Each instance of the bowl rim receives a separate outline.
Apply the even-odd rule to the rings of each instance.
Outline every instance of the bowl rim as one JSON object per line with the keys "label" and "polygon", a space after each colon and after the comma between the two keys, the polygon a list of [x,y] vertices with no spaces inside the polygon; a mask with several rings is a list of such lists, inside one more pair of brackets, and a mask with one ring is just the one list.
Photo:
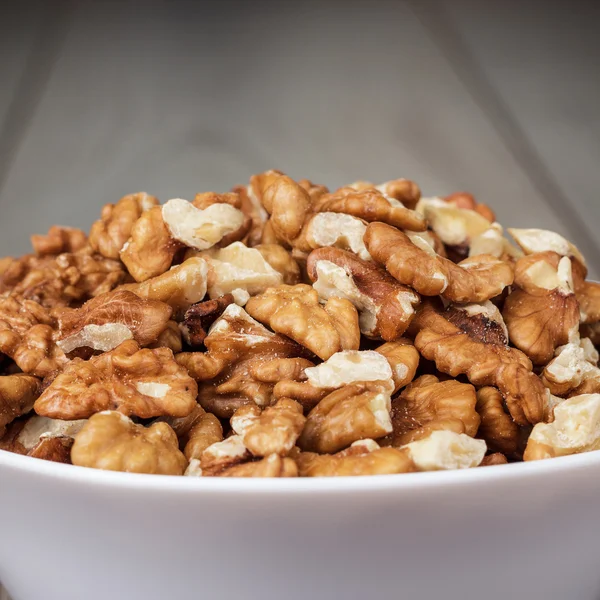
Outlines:
{"label": "bowl rim", "polygon": [[167,491],[171,493],[220,493],[227,492],[293,494],[315,494],[337,492],[351,492],[369,493],[393,490],[397,491],[418,490],[429,488],[451,488],[459,486],[486,485],[497,482],[512,484],[521,480],[550,476],[559,478],[564,471],[573,472],[600,466],[600,450],[543,460],[448,471],[423,472],[389,475],[301,478],[254,478],[186,477],[118,472],[64,464],[34,458],[0,450],[0,474],[6,469],[47,479],[92,487],[113,488],[152,491]]}

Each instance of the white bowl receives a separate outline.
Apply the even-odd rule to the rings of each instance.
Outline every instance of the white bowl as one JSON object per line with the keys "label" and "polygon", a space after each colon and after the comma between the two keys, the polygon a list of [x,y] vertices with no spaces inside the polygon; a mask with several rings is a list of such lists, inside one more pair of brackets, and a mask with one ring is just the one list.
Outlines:
{"label": "white bowl", "polygon": [[600,452],[538,462],[489,467],[461,471],[350,478],[310,479],[239,479],[172,477],[115,473],[57,464],[0,451],[0,579],[17,600],[156,600],[213,598],[255,600],[350,600],[368,598],[423,600],[505,600],[515,598],[530,600],[597,600],[600,596],[600,518]]}

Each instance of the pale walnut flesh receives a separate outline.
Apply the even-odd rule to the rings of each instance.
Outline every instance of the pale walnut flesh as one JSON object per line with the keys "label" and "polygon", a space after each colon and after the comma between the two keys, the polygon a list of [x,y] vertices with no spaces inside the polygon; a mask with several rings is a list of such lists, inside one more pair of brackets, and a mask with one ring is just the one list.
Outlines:
{"label": "pale walnut flesh", "polygon": [[303,431],[298,443],[303,450],[321,453],[334,453],[361,439],[378,439],[392,432],[390,388],[375,382],[371,383],[353,383],[331,393],[322,400],[309,414]]}
{"label": "pale walnut flesh", "polygon": [[324,360],[341,350],[357,350],[360,342],[360,333],[358,321],[358,314],[352,303],[344,299],[330,298],[324,306],[320,305],[317,292],[305,283],[294,286],[278,286],[250,299],[246,306],[247,312],[257,320],[269,325],[274,331],[286,335],[299,343]]}
{"label": "pale walnut flesh", "polygon": [[482,440],[475,439],[463,433],[459,434],[452,431],[434,431],[426,438],[410,443],[403,447],[419,471],[429,471],[463,469],[476,467],[480,465],[486,453],[486,443]]}
{"label": "pale walnut flesh", "polygon": [[200,253],[199,256],[204,257],[209,266],[208,283],[208,292],[211,299],[233,292],[237,289],[241,289],[252,295],[259,294],[268,288],[281,284],[283,280],[283,275],[269,264],[257,248],[249,248],[240,242],[235,242],[224,248],[209,251]]}
{"label": "pale walnut flesh", "polygon": [[76,436],[71,452],[71,458],[74,465],[114,471],[168,475],[182,475],[187,465],[187,460],[178,447],[177,437],[172,429],[165,423],[161,422],[153,424],[146,428],[142,425],[136,424],[123,414],[115,411],[105,411],[93,415]]}
{"label": "pale walnut flesh", "polygon": [[426,303],[415,318],[415,326],[418,331],[415,341],[415,346],[424,358],[434,361],[439,371],[454,377],[464,374],[475,386],[493,386],[498,388],[502,394],[512,417],[520,425],[534,424],[544,419],[548,395],[540,379],[532,371],[531,363],[524,354],[503,344],[486,342],[471,336],[462,329],[448,320],[430,304]]}
{"label": "pale walnut flesh", "polygon": [[539,423],[535,425],[528,440],[524,455],[524,461],[536,460],[586,452],[600,449],[600,394],[583,394],[563,401],[554,408],[554,421],[550,423]]}
{"label": "pale walnut flesh", "polygon": [[162,302],[172,307],[176,315],[180,314],[192,305],[202,300],[206,294],[209,269],[207,262],[200,258],[192,257],[162,274],[137,284],[127,284],[120,286],[119,290],[126,290],[134,293],[141,298],[149,300]]}
{"label": "pale walnut flesh", "polygon": [[371,260],[371,256],[365,245],[364,238],[367,227],[362,220],[347,214],[327,212],[322,212],[308,218],[301,234],[294,242],[294,248],[305,252],[324,247],[334,247],[350,251],[365,261]]}
{"label": "pale walnut flesh", "polygon": [[423,375],[403,390],[399,397],[394,399],[392,403],[392,422],[393,426],[392,445],[396,447],[402,446],[409,440],[419,436],[419,429],[435,427],[436,422],[455,420],[462,422],[466,434],[473,437],[477,432],[481,420],[475,409],[477,399],[475,389],[472,385],[452,380],[441,381],[433,375]]}
{"label": "pale walnut flesh", "polygon": [[305,369],[304,373],[309,384],[316,388],[337,389],[354,382],[378,381],[393,390],[395,386],[392,377],[393,373],[390,364],[383,355],[375,351],[362,351],[351,350],[335,353],[326,361],[316,366]]}
{"label": "pale walnut flesh", "polygon": [[119,254],[123,247],[130,237],[133,226],[142,213],[159,204],[155,197],[143,192],[123,196],[116,204],[108,204],[103,207],[100,219],[93,224],[90,231],[89,243],[94,250],[106,258],[119,259]]}
{"label": "pale walnut flesh", "polygon": [[143,418],[162,416],[182,417],[190,413],[196,405],[197,385],[184,369],[175,362],[172,352],[166,348],[140,350],[139,345],[130,339],[111,351],[93,357],[88,361],[73,359],[52,382],[37,400],[34,407],[38,414],[59,419],[76,419],[87,418],[99,411],[116,410],[128,416],[133,415]]}
{"label": "pale walnut flesh", "polygon": [[57,345],[66,354],[80,347],[88,347],[95,350],[110,351],[127,339],[134,339],[143,347],[155,341],[165,329],[172,313],[171,307],[159,301],[142,299],[130,291],[120,290],[98,296],[86,303],[80,309],[63,309],[58,314],[59,338]]}
{"label": "pale walnut flesh", "polygon": [[187,247],[203,250],[208,249],[222,241],[225,237],[240,229],[245,221],[243,212],[227,203],[219,203],[211,204],[203,209],[196,208],[194,204],[182,199],[176,198],[165,203],[162,208],[162,217],[173,238]]}
{"label": "pale walnut flesh", "polygon": [[405,332],[415,314],[415,309],[420,301],[419,296],[410,289],[400,284],[383,269],[377,266],[371,261],[365,261],[349,252],[335,248],[322,248],[313,251],[308,258],[306,268],[314,287],[322,301],[334,297],[350,300],[359,312],[359,322],[362,333],[370,337],[380,337],[387,341],[395,340]]}

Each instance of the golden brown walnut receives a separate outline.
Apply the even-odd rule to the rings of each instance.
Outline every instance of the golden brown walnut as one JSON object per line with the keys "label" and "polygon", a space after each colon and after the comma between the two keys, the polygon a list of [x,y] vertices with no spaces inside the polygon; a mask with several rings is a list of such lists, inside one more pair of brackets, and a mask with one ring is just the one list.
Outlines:
{"label": "golden brown walnut", "polygon": [[300,269],[298,264],[287,250],[283,246],[276,244],[264,244],[255,245],[255,249],[258,250],[266,262],[274,269],[282,275],[282,283],[289,285],[294,285],[300,282],[301,276]]}
{"label": "golden brown walnut", "polygon": [[550,252],[525,256],[517,262],[515,269],[515,285],[519,286],[505,299],[503,314],[509,333],[511,342],[522,351],[537,365],[544,365],[552,358],[557,347],[567,344],[572,336],[578,331],[580,318],[578,301],[573,290],[572,272],[570,259]]}
{"label": "golden brown walnut", "polygon": [[65,253],[74,253],[84,248],[87,243],[87,236],[82,230],[74,228],[53,225],[48,231],[47,235],[31,235],[31,242],[35,253],[37,257],[54,256]]}
{"label": "golden brown walnut", "polygon": [[194,459],[200,459],[204,451],[211,445],[223,440],[223,430],[219,419],[212,414],[202,410],[202,414],[198,417],[186,436],[187,440],[184,449],[184,454],[188,460]]}
{"label": "golden brown walnut", "polygon": [[480,418],[475,409],[477,399],[475,389],[472,385],[461,383],[455,380],[441,381],[433,375],[423,375],[408,386],[392,403],[392,421],[393,427],[392,446],[401,446],[415,439],[414,432],[437,421],[460,420],[464,426],[464,433],[474,437],[480,424]]}
{"label": "golden brown walnut", "polygon": [[493,452],[500,452],[508,456],[515,456],[522,453],[521,443],[522,439],[521,430],[504,408],[504,400],[501,393],[495,388],[487,386],[477,390],[477,411],[481,418],[481,422],[478,433],[479,437],[485,440],[489,450]]}
{"label": "golden brown walnut", "polygon": [[479,466],[481,467],[486,466],[493,466],[505,464],[508,464],[508,461],[505,455],[499,452],[495,452],[497,453],[490,454],[484,457]]}
{"label": "golden brown walnut", "polygon": [[333,193],[322,196],[312,208],[317,212],[328,212],[348,214],[368,222],[383,222],[395,227],[412,231],[426,231],[427,223],[423,216],[413,210],[406,208],[403,203],[391,197],[387,197],[380,191],[374,188],[366,189],[358,191],[350,187],[342,188]]}
{"label": "golden brown walnut", "polygon": [[182,326],[187,344],[193,347],[197,347],[202,345],[210,327],[221,315],[228,306],[234,303],[234,299],[232,294],[226,294],[215,299],[197,303],[191,306],[186,312]]}
{"label": "golden brown walnut", "polygon": [[600,283],[584,281],[576,284],[575,289],[580,308],[581,324],[594,324],[600,322]]}
{"label": "golden brown walnut", "polygon": [[525,461],[536,460],[586,452],[600,449],[600,394],[583,394],[560,402],[554,409],[554,420],[550,423],[539,423],[535,425],[529,437],[523,458]]}
{"label": "golden brown walnut", "polygon": [[411,287],[425,296],[441,295],[452,302],[483,302],[498,295],[513,282],[513,271],[510,264],[489,255],[481,255],[469,258],[457,264],[440,256],[431,254],[415,245],[403,232],[383,223],[370,223],[367,228],[364,238],[365,245],[374,260],[384,265],[390,274],[403,284]]}
{"label": "golden brown walnut", "polygon": [[350,384],[329,394],[310,412],[298,444],[303,450],[321,453],[334,453],[359,440],[368,438],[373,439],[381,438],[392,431],[392,425],[390,417],[391,404],[389,388],[376,382]]}
{"label": "golden brown walnut", "polygon": [[188,461],[178,447],[177,437],[169,425],[163,422],[159,422],[146,427],[136,424],[120,412],[112,411],[105,411],[93,415],[77,435],[71,451],[73,465],[116,471],[168,475],[182,475]]}
{"label": "golden brown walnut", "polygon": [[66,464],[71,464],[71,459],[70,455],[72,447],[74,443],[74,439],[69,437],[54,437],[52,438],[43,438],[28,454],[28,456],[45,460]]}
{"label": "golden brown walnut", "polygon": [[303,415],[303,410],[301,405],[293,400],[284,398],[277,401],[273,406],[265,408],[261,413],[259,408],[254,405],[243,406],[236,411],[231,420],[232,428],[237,434],[242,436],[243,443],[253,456],[260,457],[265,457],[272,454],[286,456],[295,445],[303,429],[306,419]]}
{"label": "golden brown walnut", "polygon": [[138,282],[142,282],[162,274],[170,268],[175,254],[182,244],[172,237],[163,219],[161,206],[155,206],[141,214],[131,229],[131,236],[121,249],[119,255],[132,277]]}
{"label": "golden brown walnut", "polygon": [[420,303],[420,297],[415,292],[399,283],[383,269],[370,261],[364,261],[351,252],[331,247],[314,250],[308,257],[306,268],[314,287],[323,301],[333,297],[349,300],[359,312],[359,321],[361,332],[365,335],[390,341],[397,339],[404,333],[415,314],[415,307]]}
{"label": "golden brown walnut", "polygon": [[[414,465],[406,453],[395,448],[379,448],[376,442],[369,440],[363,440],[352,444],[349,448],[332,455],[321,455],[309,452],[300,453],[296,459],[300,477],[358,476],[397,474],[415,471]],[[372,444],[365,444],[365,442],[372,442]]]}
{"label": "golden brown walnut", "polygon": [[71,305],[112,290],[124,280],[126,274],[119,262],[91,254],[89,248],[85,248],[75,253],[65,253],[54,257],[48,256],[39,258],[31,255],[13,261],[1,277],[0,290],[10,291],[25,298],[33,300],[49,308]]}
{"label": "golden brown walnut", "polygon": [[563,397],[572,396],[588,393],[600,393],[600,370],[598,366],[598,353],[589,339],[584,338],[570,343],[558,348],[555,356],[544,368],[541,375],[542,381],[552,394]]}
{"label": "golden brown walnut", "polygon": [[237,464],[219,471],[208,471],[203,473],[204,476],[237,477],[296,477],[298,474],[296,463],[290,458],[283,458],[278,455],[274,454],[266,457],[260,460]]}
{"label": "golden brown walnut", "polygon": [[[190,352],[178,354],[176,358],[179,364],[183,365],[194,378],[200,382],[198,400],[204,408],[222,418],[230,418],[235,410],[245,404],[254,403],[265,407],[271,403],[275,382],[267,363],[274,361],[274,366],[280,365],[276,359],[301,357],[303,348],[288,338],[270,331],[249,316],[244,309],[235,304],[230,304],[213,325],[204,342],[208,352]],[[288,374],[295,371],[296,367],[284,371]]]}
{"label": "golden brown walnut", "polygon": [[125,244],[130,238],[133,226],[143,213],[158,205],[158,199],[144,192],[140,192],[124,196],[115,204],[107,204],[103,207],[100,218],[91,226],[89,243],[94,250],[106,258],[119,259],[120,252]]}
{"label": "golden brown walnut", "polygon": [[376,352],[383,355],[390,365],[392,372],[392,377],[394,384],[394,393],[409,384],[414,378],[419,365],[420,357],[419,353],[410,340],[405,338],[401,338],[393,342],[387,342],[376,348]]}
{"label": "golden brown walnut", "polygon": [[113,349],[127,339],[134,339],[142,346],[146,346],[155,341],[166,328],[172,313],[172,308],[160,301],[142,299],[130,291],[118,290],[93,298],[77,309],[62,309],[57,312],[59,332],[57,345],[67,354],[78,348],[87,347],[105,352]]}
{"label": "golden brown walnut", "polygon": [[53,321],[46,309],[32,300],[26,300],[14,295],[5,294],[0,296],[0,352],[12,358],[23,372],[40,377],[43,377],[58,369],[67,362],[67,358],[56,344],[54,337]]}
{"label": "golden brown walnut", "polygon": [[16,418],[30,411],[39,393],[40,386],[40,382],[37,378],[26,375],[19,374],[15,375],[0,376],[0,436],[2,435],[5,426],[10,423]]}
{"label": "golden brown walnut", "polygon": [[241,436],[237,435],[231,435],[225,439],[214,443],[207,447],[202,453],[198,465],[194,465],[190,464],[190,468],[197,467],[202,470],[197,475],[208,476],[216,475],[233,466],[250,460],[251,456],[249,452],[243,443]]}
{"label": "golden brown walnut", "polygon": [[415,208],[421,196],[421,191],[418,185],[414,182],[407,179],[400,178],[393,180],[387,181],[377,185],[370,184],[369,182],[357,182],[348,186],[357,190],[375,187],[379,191],[386,196],[401,202],[406,208],[411,209]]}
{"label": "golden brown walnut", "polygon": [[321,197],[325,194],[329,193],[329,189],[324,185],[320,184],[316,184],[309,180],[305,179],[302,179],[297,182],[309,195],[312,203],[313,204]]}
{"label": "golden brown walnut", "polygon": [[324,360],[341,350],[359,349],[360,333],[358,321],[358,314],[352,303],[344,299],[330,298],[324,306],[320,306],[317,292],[308,285],[300,284],[295,286],[281,285],[275,288],[271,288],[259,295],[251,298],[246,305],[247,312],[258,321],[268,324],[272,329],[293,339]]}
{"label": "golden brown walnut", "polygon": [[77,419],[86,418],[99,411],[116,410],[128,416],[134,415],[143,419],[165,415],[179,417],[188,415],[196,406],[197,384],[173,358],[173,353],[167,348],[143,349],[133,340],[128,340],[113,350],[93,357],[88,361],[73,359],[52,382],[37,400],[34,407],[38,414],[59,419]]}
{"label": "golden brown walnut", "polygon": [[299,235],[306,219],[311,209],[311,198],[305,189],[286,175],[281,174],[266,179],[260,199],[263,207],[270,216],[269,223],[274,234],[278,241],[289,246]]}
{"label": "golden brown walnut", "polygon": [[165,347],[170,349],[175,354],[180,353],[183,347],[182,334],[179,325],[176,321],[172,320],[167,323],[166,328],[161,332],[155,342],[148,345],[149,348],[156,348]]}
{"label": "golden brown walnut", "polygon": [[164,302],[172,307],[176,316],[180,315],[192,305],[202,300],[206,294],[207,289],[208,265],[204,259],[192,257],[162,274],[142,282],[120,286],[119,290],[127,290],[142,298]]}
{"label": "golden brown walnut", "polygon": [[540,379],[532,371],[532,365],[528,358],[520,351],[501,344],[485,343],[471,336],[463,330],[446,319],[429,301],[422,305],[414,322],[418,334],[415,339],[415,345],[423,357],[434,362],[438,370],[454,377],[465,374],[471,383],[477,386],[493,386],[498,388],[502,394],[512,417],[520,425],[534,424],[543,420],[548,395]]}

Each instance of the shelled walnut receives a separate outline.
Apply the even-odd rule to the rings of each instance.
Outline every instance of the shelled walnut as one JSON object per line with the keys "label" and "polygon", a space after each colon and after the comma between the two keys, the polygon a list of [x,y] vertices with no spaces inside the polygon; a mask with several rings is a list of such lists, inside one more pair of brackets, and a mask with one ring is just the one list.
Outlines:
{"label": "shelled walnut", "polygon": [[65,463],[118,471],[209,477],[303,477],[383,475],[470,468],[586,452],[600,448],[600,366],[600,284],[587,280],[588,265],[576,246],[560,234],[538,229],[506,229],[516,244],[510,242],[492,210],[465,191],[423,198],[416,182],[400,178],[377,183],[361,180],[335,189],[271,169],[251,176],[249,182],[224,193],[200,192],[190,201],[176,197],[164,203],[142,191],[105,205],[89,232],[57,225],[31,239],[34,252],[19,258],[0,258],[0,450]]}

